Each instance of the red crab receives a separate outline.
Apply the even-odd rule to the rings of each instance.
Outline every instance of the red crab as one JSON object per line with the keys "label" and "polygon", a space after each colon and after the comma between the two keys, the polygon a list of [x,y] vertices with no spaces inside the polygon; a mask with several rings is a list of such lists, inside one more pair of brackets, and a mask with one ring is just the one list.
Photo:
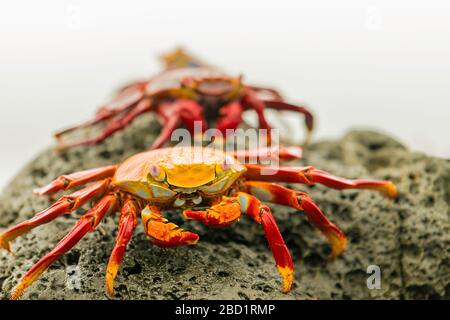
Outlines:
{"label": "red crab", "polygon": [[[143,81],[132,84],[122,89],[113,101],[99,109],[94,119],[56,133],[57,142],[60,150],[76,146],[97,144],[118,131],[123,129],[141,114],[148,112],[154,112],[158,115],[162,128],[160,135],[154,142],[151,149],[160,148],[165,142],[169,140],[173,131],[183,124],[189,132],[194,133],[194,122],[200,122],[202,131],[206,130],[207,124],[206,119],[214,123],[215,127],[226,137],[226,129],[236,129],[242,121],[242,113],[246,110],[254,110],[258,116],[260,129],[272,129],[264,116],[265,107],[280,110],[286,110],[301,113],[305,116],[305,123],[307,130],[306,143],[313,128],[313,116],[306,108],[287,103],[276,90],[245,85],[240,77],[230,77],[217,69],[202,63],[179,49],[164,56],[166,69],[159,74],[147,81]],[[75,142],[63,142],[65,134],[78,128],[91,126],[101,122],[106,122],[106,126],[98,136]]]}
{"label": "red crab", "polygon": [[94,230],[105,216],[120,210],[120,217],[116,242],[106,269],[106,290],[109,295],[114,295],[113,283],[140,212],[145,233],[151,242],[162,247],[170,247],[194,244],[200,239],[196,233],[185,230],[164,218],[162,213],[164,209],[182,208],[184,217],[200,221],[209,226],[227,226],[240,219],[242,212],[257,223],[262,225],[277,267],[283,279],[283,292],[290,291],[293,280],[293,265],[291,257],[269,207],[260,201],[266,201],[288,206],[304,211],[311,223],[323,233],[332,246],[331,257],[337,257],[344,249],[348,239],[337,226],[328,220],[307,193],[290,189],[272,182],[284,182],[310,185],[317,183],[339,190],[353,188],[379,190],[389,197],[396,197],[396,187],[389,181],[363,180],[353,180],[337,177],[313,167],[269,166],[258,164],[245,164],[237,159],[276,157],[289,160],[298,156],[292,149],[263,148],[250,151],[237,151],[233,153],[225,153],[216,149],[199,147],[175,147],[144,152],[131,157],[120,164],[88,170],[61,176],[35,193],[42,195],[72,189],[90,182],[92,183],[68,195],[64,195],[52,205],[30,219],[8,229],[0,235],[0,247],[10,251],[10,241],[40,225],[50,222],[61,215],[73,212],[91,199],[99,198],[94,206],[81,217],[70,232],[46,255],[27,272],[13,292],[11,298],[16,299],[56,260],[69,250],[89,232]]}

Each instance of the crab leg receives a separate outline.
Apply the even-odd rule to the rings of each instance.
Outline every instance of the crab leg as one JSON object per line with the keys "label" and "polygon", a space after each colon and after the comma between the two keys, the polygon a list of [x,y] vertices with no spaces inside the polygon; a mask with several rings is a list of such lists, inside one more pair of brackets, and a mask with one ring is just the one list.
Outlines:
{"label": "crab leg", "polygon": [[168,221],[168,220],[162,217],[159,208],[147,206],[141,211],[141,217],[145,232],[150,239],[152,243],[161,247],[174,247],[184,245],[194,244],[198,241],[199,237],[196,233],[186,231],[177,225]]}
{"label": "crab leg", "polygon": [[181,99],[174,102],[161,104],[158,108],[158,110],[161,120],[162,129],[160,134],[154,142],[151,148],[152,150],[160,148],[165,142],[169,141],[174,130],[178,128],[182,122],[186,125],[185,126],[189,132],[194,133],[194,129],[195,121],[201,122],[202,132],[206,129],[206,121],[202,114],[202,107],[194,101],[186,99]]}
{"label": "crab leg", "polygon": [[305,116],[305,123],[307,130],[307,135],[305,139],[305,144],[309,141],[311,133],[313,129],[314,125],[314,120],[313,116],[310,111],[306,108],[302,106],[299,106],[287,103],[283,101],[277,100],[262,100],[265,104],[267,108],[269,108],[284,111],[284,110],[289,111],[291,111],[301,113]]}
{"label": "crab leg", "polygon": [[244,192],[239,192],[238,195],[240,201],[241,209],[244,212],[258,224],[262,224],[278,270],[283,279],[283,287],[282,291],[286,293],[290,291],[292,285],[294,269],[290,253],[278,228],[278,227],[269,207],[261,203],[261,201],[254,196]]}
{"label": "crab leg", "polygon": [[[244,96],[243,95],[243,100],[242,100],[245,107],[252,109],[257,113],[258,118],[259,122],[259,126],[261,129],[265,129],[269,131],[270,133],[271,128],[265,117],[264,111],[265,107],[265,105],[263,101],[257,97],[257,96],[256,92],[250,89],[247,89]],[[270,140],[270,134],[266,135]]]}
{"label": "crab leg", "polygon": [[116,195],[109,194],[101,198],[97,204],[79,219],[72,230],[56,245],[54,249],[35,264],[24,276],[19,284],[12,293],[11,299],[15,300],[20,298],[26,288],[30,286],[34,281],[38,279],[40,275],[48,269],[48,267],[79,242],[86,233],[95,229],[105,215],[115,210],[118,201]]}
{"label": "crab leg", "polygon": [[151,111],[151,103],[149,99],[142,100],[133,108],[127,113],[123,115],[119,115],[115,118],[110,121],[106,127],[100,134],[95,137],[71,143],[58,145],[58,150],[63,150],[74,147],[78,146],[87,145],[94,145],[99,143],[103,141],[114,133],[118,131],[122,130],[127,126],[137,117],[143,113]]}
{"label": "crab leg", "polygon": [[35,189],[32,193],[39,195],[46,195],[55,193],[62,190],[67,190],[75,187],[92,181],[97,180],[108,178],[113,176],[118,166],[106,166],[93,169],[72,173],[68,175],[62,175],[47,185],[43,187]]}
{"label": "crab leg", "polygon": [[310,166],[306,167],[284,166],[272,167],[253,164],[246,165],[247,170],[245,174],[248,180],[255,180],[277,182],[300,183],[310,185],[318,183],[337,190],[352,189],[364,189],[375,190],[381,192],[386,196],[390,198],[396,198],[397,192],[395,185],[391,181],[379,180],[353,180],[335,176]]}
{"label": "crab leg", "polygon": [[227,129],[232,130],[236,129],[242,121],[243,108],[240,102],[234,101],[226,105],[221,108],[219,112],[221,117],[219,119],[216,124],[216,129],[222,133],[225,138],[227,134]]}
{"label": "crab leg", "polygon": [[287,160],[287,161],[291,160],[300,159],[302,156],[302,148],[298,147],[290,147],[286,148],[279,146],[274,146],[272,147],[264,147],[253,149],[245,149],[237,150],[233,152],[233,156],[241,162],[248,163],[252,160],[277,159]]}
{"label": "crab leg", "polygon": [[164,104],[159,107],[161,117],[160,121],[162,126],[161,131],[159,135],[155,140],[153,144],[150,149],[152,150],[160,148],[165,143],[169,140],[174,130],[180,126],[181,122],[181,118],[179,114],[166,114],[167,110],[163,111],[164,107]]}
{"label": "crab leg", "polygon": [[60,131],[55,134],[55,137],[59,140],[66,134],[77,129],[88,127],[103,121],[112,117],[132,107],[137,103],[143,98],[145,93],[143,89],[136,86],[129,87],[131,88],[127,88],[122,91],[117,98],[107,105],[100,108],[97,113],[94,119],[87,121],[83,123]]}
{"label": "crab leg", "polygon": [[310,222],[321,231],[328,240],[332,248],[331,258],[335,258],[344,250],[348,240],[344,234],[336,225],[329,221],[312,199],[307,194],[303,192],[292,190],[277,184],[267,182],[253,181],[245,181],[244,186],[246,191],[257,196],[260,200],[288,206],[292,207],[305,212]]}
{"label": "crab leg", "polygon": [[149,82],[148,80],[143,80],[141,81],[137,81],[133,83],[120,87],[117,91],[119,95],[123,93],[128,90],[137,90],[144,91],[146,88]]}
{"label": "crab leg", "polygon": [[201,125],[202,134],[206,129],[207,122],[203,114],[203,107],[193,100],[185,99],[179,99],[176,103],[179,107],[179,113],[184,124],[188,131],[194,134],[195,126],[195,122],[199,122]]}
{"label": "crab leg", "polygon": [[126,199],[122,207],[116,243],[111,254],[106,271],[106,291],[109,296],[114,296],[114,279],[115,279],[128,243],[131,239],[132,233],[136,225],[136,218],[140,208],[136,200],[130,197]]}
{"label": "crab leg", "polygon": [[257,94],[261,92],[266,92],[272,95],[273,97],[273,99],[280,100],[280,101],[284,100],[284,99],[280,93],[276,90],[271,88],[256,86],[245,86],[248,88],[256,92]]}
{"label": "crab leg", "polygon": [[38,226],[49,222],[63,214],[72,212],[81,206],[87,201],[105,192],[110,184],[110,179],[96,182],[89,186],[68,195],[63,196],[50,207],[38,213],[32,218],[16,225],[3,232],[0,236],[0,248],[5,249],[11,253],[11,250],[9,242],[21,235],[28,232]]}

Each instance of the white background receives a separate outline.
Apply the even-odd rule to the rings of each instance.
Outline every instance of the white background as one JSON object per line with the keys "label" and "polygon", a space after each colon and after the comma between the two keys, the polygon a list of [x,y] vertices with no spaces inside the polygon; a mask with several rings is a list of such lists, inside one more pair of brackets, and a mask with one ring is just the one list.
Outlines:
{"label": "white background", "polygon": [[389,133],[413,149],[450,158],[450,9],[449,1],[379,1],[351,0],[277,1],[211,0],[112,1],[40,0],[36,1],[2,1],[0,5],[0,145],[1,149],[0,188],[41,149],[53,144],[52,133],[57,129],[90,118],[98,105],[106,101],[115,89],[131,80],[148,77],[161,69],[157,56],[181,44],[210,63],[215,64],[232,74],[244,73],[246,81],[279,88],[291,101],[308,104],[317,116],[318,124],[314,139],[338,137],[351,128],[374,128]]}

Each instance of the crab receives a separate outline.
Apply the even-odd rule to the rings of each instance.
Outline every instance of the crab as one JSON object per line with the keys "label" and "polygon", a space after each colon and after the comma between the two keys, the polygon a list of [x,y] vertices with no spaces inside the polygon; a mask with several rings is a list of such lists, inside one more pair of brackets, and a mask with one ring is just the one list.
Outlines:
{"label": "crab", "polygon": [[264,159],[291,160],[300,157],[296,148],[269,147],[224,152],[218,148],[194,147],[175,147],[148,151],[134,155],[118,165],[112,165],[61,176],[45,186],[34,191],[39,195],[48,195],[82,186],[82,188],[61,197],[52,205],[35,216],[8,229],[0,235],[0,247],[11,252],[10,242],[19,236],[62,215],[73,212],[92,199],[98,199],[94,205],[80,217],[71,231],[57,244],[55,248],[30,268],[12,292],[11,299],[18,299],[29,286],[55,261],[74,246],[89,232],[94,230],[106,215],[120,211],[120,215],[116,242],[106,268],[106,294],[114,297],[114,282],[127,246],[140,215],[145,234],[152,243],[161,247],[172,247],[196,244],[200,235],[184,229],[164,218],[164,211],[179,209],[185,218],[198,221],[212,227],[226,227],[240,219],[242,213],[258,224],[262,225],[277,268],[282,278],[282,291],[286,293],[290,291],[293,281],[294,269],[291,256],[280,232],[271,210],[263,201],[292,207],[305,213],[309,220],[328,240],[331,246],[331,257],[335,258],[345,249],[348,240],[342,231],[326,217],[307,193],[288,188],[275,182],[311,185],[317,183],[339,190],[354,188],[376,190],[391,198],[396,197],[396,188],[391,181],[373,180],[354,180],[338,177],[310,166],[265,165],[248,159]]}
{"label": "crab", "polygon": [[[173,131],[182,125],[194,135],[195,122],[199,122],[199,128],[203,133],[207,128],[207,121],[214,123],[214,127],[224,136],[228,136],[227,129],[235,129],[243,122],[242,115],[245,110],[252,110],[256,112],[260,128],[270,131],[271,127],[266,119],[264,111],[266,107],[281,111],[285,110],[300,113],[304,115],[306,130],[305,144],[310,140],[310,134],[313,129],[313,115],[306,107],[295,105],[285,102],[280,93],[273,89],[246,85],[242,81],[242,76],[231,77],[214,67],[204,64],[181,49],[177,50],[163,56],[166,67],[162,72],[148,80],[136,82],[123,88],[111,102],[100,108],[93,119],[78,125],[60,131],[55,134],[58,144],[58,149],[62,150],[77,146],[98,144],[116,132],[124,129],[135,119],[144,113],[153,112],[157,114],[162,127],[161,133],[150,148],[155,149],[162,147],[170,138]],[[68,133],[77,129],[89,127],[99,123],[106,123],[102,132],[96,136],[68,142],[66,138]]]}

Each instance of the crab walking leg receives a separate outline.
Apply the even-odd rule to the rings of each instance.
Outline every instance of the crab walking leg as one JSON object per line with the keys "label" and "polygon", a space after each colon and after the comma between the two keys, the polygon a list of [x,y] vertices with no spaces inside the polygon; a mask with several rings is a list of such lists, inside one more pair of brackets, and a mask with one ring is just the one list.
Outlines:
{"label": "crab walking leg", "polygon": [[56,245],[54,249],[35,264],[24,276],[21,281],[11,294],[11,299],[15,300],[21,297],[25,289],[31,285],[34,281],[38,279],[40,275],[46,271],[48,267],[78,243],[86,233],[95,229],[102,219],[107,213],[111,213],[115,209],[118,202],[116,195],[112,194],[108,194],[101,198],[96,205],[80,218],[71,231]]}
{"label": "crab walking leg", "polygon": [[375,190],[381,192],[386,196],[390,198],[395,198],[397,195],[397,190],[395,186],[391,181],[381,180],[363,180],[355,179],[355,180],[338,177],[324,171],[318,170],[310,166],[306,167],[284,166],[272,167],[253,164],[245,165],[247,169],[245,175],[248,180],[253,180],[277,182],[300,183],[310,185],[318,183],[337,190],[352,189],[364,189]]}
{"label": "crab walking leg", "polygon": [[142,100],[133,108],[127,113],[123,115],[119,115],[111,120],[106,127],[100,134],[95,137],[71,143],[58,145],[58,150],[63,150],[74,147],[78,146],[87,145],[94,145],[99,143],[103,141],[109,137],[116,132],[122,130],[126,127],[137,117],[143,113],[148,112],[152,110],[151,105],[151,100],[147,99]]}
{"label": "crab walking leg", "polygon": [[[245,94],[243,97],[242,101],[245,107],[252,109],[257,113],[259,124],[260,129],[265,129],[269,131],[271,130],[271,127],[267,121],[265,117],[264,111],[265,109],[265,105],[263,101],[257,97],[257,95],[254,90],[248,89],[247,89]],[[270,133],[266,136],[270,139]]]}
{"label": "crab walking leg", "polygon": [[293,190],[274,183],[255,181],[245,181],[244,186],[245,190],[251,194],[257,196],[260,200],[292,207],[305,212],[309,220],[315,227],[319,229],[328,240],[332,248],[331,257],[333,259],[343,252],[348,242],[347,238],[341,230],[336,225],[329,221],[312,199],[307,194],[303,192]]}
{"label": "crab walking leg", "polygon": [[234,101],[222,107],[219,111],[220,117],[216,124],[216,129],[220,131],[225,138],[227,135],[227,130],[233,130],[237,128],[241,124],[242,120],[243,107],[239,101]]}
{"label": "crab walking leg", "polygon": [[110,179],[96,182],[89,186],[68,195],[63,196],[48,208],[38,213],[33,217],[14,226],[3,232],[0,236],[0,248],[7,249],[11,254],[10,241],[40,225],[50,222],[59,216],[65,213],[70,213],[72,212],[81,206],[87,201],[95,197],[104,193],[108,188],[110,184]]}
{"label": "crab walking leg", "polygon": [[305,143],[309,142],[310,137],[314,127],[314,119],[312,113],[306,108],[302,106],[299,106],[287,103],[283,101],[275,100],[263,100],[267,108],[275,109],[281,111],[291,111],[304,114],[305,120],[305,125],[307,129],[307,135],[305,139]]}
{"label": "crab walking leg", "polygon": [[78,129],[88,127],[108,119],[135,106],[144,96],[145,91],[141,88],[135,87],[130,87],[129,89],[125,90],[118,95],[119,96],[107,105],[100,108],[97,113],[94,119],[85,122],[80,124],[60,131],[55,133],[55,137],[59,140],[61,140],[63,135]]}
{"label": "crab walking leg", "polygon": [[62,190],[67,190],[75,187],[92,181],[97,180],[108,178],[113,176],[118,166],[108,166],[82,171],[77,172],[67,175],[62,175],[47,185],[43,187],[35,189],[32,193],[39,195],[47,195],[55,193]]}
{"label": "crab walking leg", "polygon": [[240,218],[241,214],[241,209],[239,201],[237,197],[228,197],[224,196],[219,203],[212,206],[204,211],[184,210],[183,214],[185,218],[199,221],[203,222],[206,226],[212,226],[225,227],[230,225]]}
{"label": "crab walking leg", "polygon": [[168,220],[162,217],[159,208],[147,206],[141,211],[141,217],[145,232],[150,239],[152,243],[161,247],[173,247],[185,245],[196,244],[199,238],[198,234],[188,231],[186,231],[177,225],[168,221]]}
{"label": "crab walking leg", "polygon": [[[179,114],[167,115],[161,111],[161,117],[160,122],[162,127],[161,131],[159,135],[155,140],[153,144],[150,149],[152,150],[157,149],[158,149],[166,143],[170,138],[174,130],[175,130],[180,126],[181,122],[181,118]],[[159,107],[160,111],[164,105]]]}
{"label": "crab walking leg", "polygon": [[233,156],[243,163],[256,163],[257,160],[264,160],[273,159],[278,160],[280,159],[289,161],[302,158],[302,153],[303,149],[299,147],[289,147],[285,148],[280,146],[275,146],[271,147],[264,147],[253,149],[245,149],[237,150],[233,152]]}
{"label": "crab walking leg", "polygon": [[131,239],[132,233],[136,225],[136,217],[140,210],[140,206],[134,198],[129,197],[125,201],[122,207],[121,212],[118,231],[116,242],[110,257],[106,271],[106,291],[109,296],[114,296],[114,279],[115,279],[128,243]]}
{"label": "crab walking leg", "polygon": [[257,86],[249,86],[247,85],[246,87],[254,91],[258,94],[263,93],[269,93],[272,97],[274,100],[278,100],[283,101],[284,99],[281,94],[281,93],[276,90],[272,88],[263,87]]}
{"label": "crab walking leg", "polygon": [[124,93],[129,90],[137,90],[144,91],[147,86],[149,82],[148,80],[140,80],[142,81],[137,81],[133,83],[125,85],[121,87],[116,91],[119,95]]}
{"label": "crab walking leg", "polygon": [[202,113],[202,107],[195,101],[187,99],[181,99],[174,102],[166,103],[161,104],[158,108],[162,129],[160,134],[154,142],[151,148],[152,150],[160,148],[165,142],[169,141],[174,130],[178,128],[182,122],[190,133],[194,133],[194,127],[196,121],[200,122],[202,131],[206,130],[206,121]]}
{"label": "crab walking leg", "polygon": [[282,290],[285,294],[290,291],[293,281],[293,277],[294,269],[290,253],[278,228],[278,227],[269,207],[265,205],[258,199],[254,196],[244,192],[239,192],[238,195],[242,212],[244,212],[257,223],[263,225],[264,231],[274,258],[277,268],[283,279],[283,286]]}
{"label": "crab walking leg", "polygon": [[202,134],[207,128],[207,123],[203,113],[203,107],[193,100],[185,99],[181,99],[175,102],[179,109],[178,112],[186,128],[191,134],[195,134],[195,123],[197,122],[201,124],[201,128]]}

